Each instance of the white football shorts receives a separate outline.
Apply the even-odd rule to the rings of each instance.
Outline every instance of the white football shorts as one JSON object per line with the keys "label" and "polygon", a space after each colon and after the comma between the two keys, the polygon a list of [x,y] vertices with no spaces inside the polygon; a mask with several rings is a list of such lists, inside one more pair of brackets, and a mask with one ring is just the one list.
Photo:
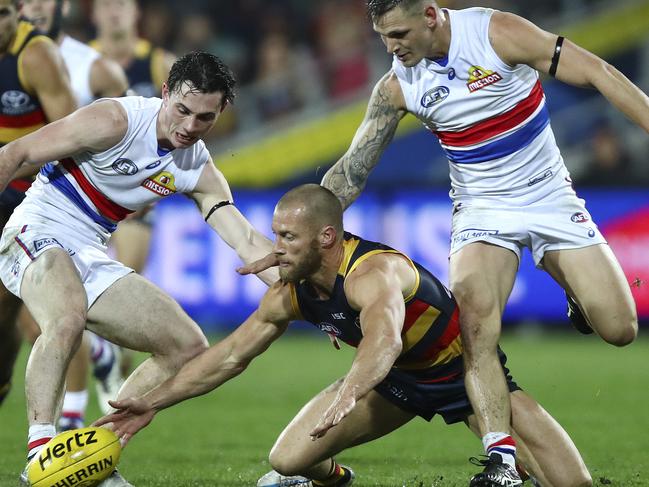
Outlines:
{"label": "white football shorts", "polygon": [[27,268],[39,255],[52,248],[60,248],[66,250],[75,264],[87,294],[88,309],[104,291],[119,279],[134,271],[107,256],[105,241],[101,235],[85,235],[77,229],[69,227],[53,222],[48,222],[47,225],[29,224],[18,227],[5,227],[0,240],[0,276],[6,288],[16,296],[21,297],[20,290],[24,274]]}
{"label": "white football shorts", "polygon": [[585,208],[584,200],[578,198],[572,190],[560,192],[560,194],[545,198],[541,201],[524,207],[510,208],[492,208],[474,205],[461,208],[453,214],[451,240],[451,255],[470,243],[481,241],[509,249],[515,253],[520,261],[522,251],[524,247],[530,248],[536,267],[542,268],[542,260],[546,251],[582,248],[607,242]]}

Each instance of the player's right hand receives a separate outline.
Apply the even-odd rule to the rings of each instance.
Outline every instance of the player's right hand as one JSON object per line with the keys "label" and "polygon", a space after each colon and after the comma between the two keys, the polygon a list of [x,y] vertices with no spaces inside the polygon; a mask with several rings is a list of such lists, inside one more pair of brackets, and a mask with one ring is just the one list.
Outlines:
{"label": "player's right hand", "polygon": [[101,418],[94,422],[93,426],[111,425],[110,427],[120,439],[120,442],[123,448],[133,436],[151,422],[156,412],[147,401],[141,398],[131,398],[117,401],[109,401],[110,406],[118,410]]}
{"label": "player's right hand", "polygon": [[236,269],[239,274],[244,275],[253,274],[257,274],[266,270],[270,268],[278,265],[278,261],[277,256],[273,253],[269,253],[264,257],[260,259],[245,265]]}

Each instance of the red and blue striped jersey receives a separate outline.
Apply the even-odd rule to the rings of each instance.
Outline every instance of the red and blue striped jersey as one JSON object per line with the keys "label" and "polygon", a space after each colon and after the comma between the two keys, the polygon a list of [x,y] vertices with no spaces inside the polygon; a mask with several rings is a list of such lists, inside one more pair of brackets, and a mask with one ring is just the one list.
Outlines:
{"label": "red and blue striped jersey", "polygon": [[568,173],[552,132],[545,96],[537,71],[525,64],[510,66],[497,55],[488,38],[493,9],[471,8],[462,10],[442,10],[452,31],[448,55],[441,59],[423,59],[414,67],[405,67],[396,57],[392,65],[403,93],[407,108],[436,136],[449,162],[452,190],[451,195],[456,206],[483,205],[509,208],[512,204],[522,205],[535,202],[560,188],[570,188]]}

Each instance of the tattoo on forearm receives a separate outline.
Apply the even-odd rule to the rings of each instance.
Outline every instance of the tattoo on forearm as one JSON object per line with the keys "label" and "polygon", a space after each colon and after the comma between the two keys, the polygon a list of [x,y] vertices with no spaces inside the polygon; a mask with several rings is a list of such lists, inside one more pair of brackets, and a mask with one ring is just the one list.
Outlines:
{"label": "tattoo on forearm", "polygon": [[344,208],[348,207],[358,196],[364,187],[369,174],[378,162],[383,151],[392,139],[401,117],[398,109],[390,101],[389,94],[389,88],[383,85],[376,90],[371,97],[365,118],[349,150],[327,173],[323,179],[322,184],[336,195],[340,200]]}

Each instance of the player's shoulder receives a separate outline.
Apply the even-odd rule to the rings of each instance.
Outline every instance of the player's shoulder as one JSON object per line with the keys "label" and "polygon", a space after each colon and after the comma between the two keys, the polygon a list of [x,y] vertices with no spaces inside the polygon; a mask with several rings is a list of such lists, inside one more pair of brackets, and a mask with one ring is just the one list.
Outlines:
{"label": "player's shoulder", "polygon": [[45,35],[43,34],[38,34],[27,39],[22,50],[21,55],[23,62],[34,62],[32,63],[45,62],[60,57],[60,53],[54,41]]}
{"label": "player's shoulder", "polygon": [[136,95],[128,96],[113,98],[110,98],[123,106],[125,110],[137,112],[146,111],[159,111],[163,101],[157,97],[147,97]]}
{"label": "player's shoulder", "polygon": [[294,319],[297,317],[295,312],[293,303],[294,285],[290,283],[285,283],[280,280],[271,285],[264,295],[259,306],[259,312],[264,320],[272,322],[280,322]]}
{"label": "player's shoulder", "polygon": [[382,76],[376,84],[373,91],[373,96],[384,103],[388,103],[399,109],[405,109],[406,107],[405,100],[399,79],[399,77],[393,68]]}
{"label": "player's shoulder", "polygon": [[32,82],[38,77],[44,80],[51,80],[54,76],[64,77],[64,62],[61,54],[55,43],[49,37],[42,35],[37,35],[29,40],[25,45],[20,54],[19,59],[20,65],[25,76]]}

